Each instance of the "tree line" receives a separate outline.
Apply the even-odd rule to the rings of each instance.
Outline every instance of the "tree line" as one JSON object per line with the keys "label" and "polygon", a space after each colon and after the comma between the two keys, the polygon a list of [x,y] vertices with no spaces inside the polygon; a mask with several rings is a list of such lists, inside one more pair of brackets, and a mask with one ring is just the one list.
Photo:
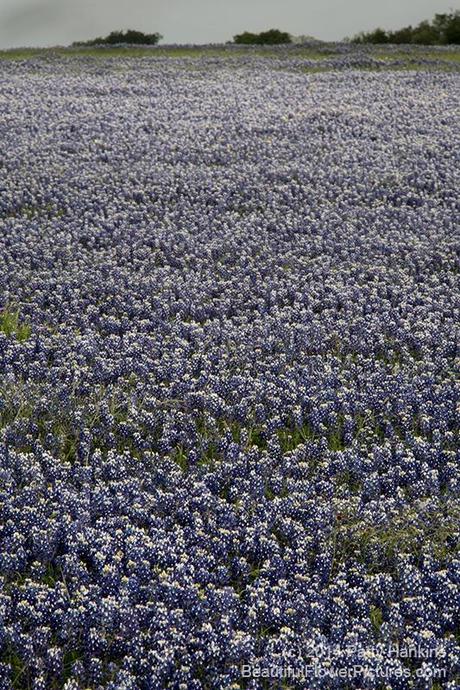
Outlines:
{"label": "tree line", "polygon": [[[432,21],[422,21],[416,27],[409,26],[396,30],[386,30],[379,28],[369,32],[361,32],[351,39],[351,43],[362,44],[410,44],[437,45],[460,44],[460,10],[435,15]],[[75,42],[73,46],[118,45],[126,44],[133,45],[156,45],[163,37],[158,33],[147,34],[136,30],[127,30],[125,31],[112,31],[107,37],[100,37],[84,42]],[[257,33],[247,31],[233,36],[233,43],[248,45],[265,45],[288,44],[293,42],[291,35],[278,29],[271,29]]]}
{"label": "tree line", "polygon": [[437,45],[460,44],[460,11],[453,11],[449,13],[435,14],[433,21],[422,21],[416,27],[408,26],[394,31],[378,28],[369,32],[361,32],[352,39],[353,43],[361,44],[365,43],[372,44],[410,44]]}

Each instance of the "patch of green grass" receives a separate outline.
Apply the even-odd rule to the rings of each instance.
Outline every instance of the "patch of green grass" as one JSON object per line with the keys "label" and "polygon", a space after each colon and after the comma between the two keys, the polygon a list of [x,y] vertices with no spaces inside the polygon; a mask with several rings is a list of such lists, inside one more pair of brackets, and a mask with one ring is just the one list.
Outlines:
{"label": "patch of green grass", "polygon": [[231,433],[234,443],[240,443],[241,439],[241,431],[242,431],[241,427],[238,423],[224,420],[218,420],[217,424],[220,432],[223,433],[227,431]]}
{"label": "patch of green grass", "polygon": [[301,426],[286,427],[278,430],[278,435],[283,452],[288,452],[293,450],[301,444],[305,443],[306,441],[315,439],[317,437],[308,423],[305,423]]}
{"label": "patch of green grass", "polygon": [[332,70],[332,68],[327,66],[304,66],[302,67],[301,67],[300,71],[304,73],[320,73],[330,71]]}
{"label": "patch of green grass", "polygon": [[252,56],[272,58],[287,57],[302,57],[306,59],[324,59],[337,52],[333,49],[321,51],[306,47],[291,47],[284,50],[278,50],[270,46],[265,48],[258,46],[219,46],[215,47],[199,46],[171,46],[139,47],[130,45],[125,47],[121,46],[81,46],[46,48],[27,48],[0,50],[0,59],[25,60],[40,57],[50,57],[55,56],[64,57],[83,56],[108,58],[115,57],[163,57],[180,58],[225,57],[238,58]]}
{"label": "patch of green grass", "polygon": [[393,52],[377,51],[371,55],[376,58],[387,61],[398,60],[414,61],[427,60],[444,60],[452,62],[460,62],[460,50],[446,51],[434,51],[429,49],[426,51],[421,51],[417,53],[413,53],[408,51]]}
{"label": "patch of green grass", "polygon": [[343,438],[343,417],[339,417],[339,419],[336,428],[331,431],[328,435],[328,446],[330,450],[335,452],[345,449],[345,444]]}
{"label": "patch of green grass", "polygon": [[64,209],[56,207],[51,203],[39,206],[25,205],[18,209],[7,213],[7,217],[18,218],[24,217],[30,220],[34,218],[42,217],[49,218],[56,217],[61,218],[65,213]]}
{"label": "patch of green grass", "polygon": [[248,448],[252,446],[256,446],[263,451],[267,446],[267,441],[263,436],[262,431],[259,427],[255,426],[249,427],[249,437],[246,446]]}
{"label": "patch of green grass", "polygon": [[185,452],[184,448],[182,446],[178,446],[173,452],[171,456],[173,460],[177,463],[183,472],[187,472],[189,467],[188,459]]}
{"label": "patch of green grass", "polygon": [[[239,66],[250,57],[276,61],[273,68],[283,71],[287,69],[310,74],[347,69],[374,72],[391,70],[404,72],[423,69],[438,72],[449,72],[458,70],[460,59],[460,50],[437,50],[432,46],[421,47],[417,50],[399,50],[392,52],[384,47],[374,46],[364,52],[360,46],[353,47],[345,56],[369,58],[375,59],[375,65],[367,66],[336,67],[324,63],[331,58],[339,58],[343,56],[342,51],[333,45],[324,44],[320,47],[295,45],[287,46],[237,46],[231,45],[207,46],[79,46],[44,48],[20,48],[0,51],[0,60],[28,60],[37,59],[86,57],[94,60],[111,59],[110,69],[129,69],[129,64],[121,61],[126,58],[149,59],[153,62],[158,59],[182,59],[181,68],[187,70],[194,70],[200,67],[199,59],[206,58],[212,59],[221,58],[225,60],[222,64],[226,66]],[[313,64],[293,67],[289,60],[310,60]]]}
{"label": "patch of green grass", "polygon": [[25,60],[33,58],[38,56],[42,56],[44,53],[43,49],[13,49],[9,50],[0,50],[0,59],[11,60]]}
{"label": "patch of green grass", "polygon": [[368,519],[364,520],[361,516],[355,515],[352,508],[347,515],[342,512],[331,535],[331,540],[335,555],[334,562],[336,567],[351,558],[366,564],[369,571],[377,571],[383,569],[392,570],[401,554],[409,554],[420,559],[426,552],[442,562],[460,554],[460,504],[456,501],[439,502],[435,507],[425,499],[419,499],[396,515],[392,515],[385,524],[374,524]]}
{"label": "patch of green grass", "polygon": [[374,629],[378,633],[380,630],[381,626],[383,622],[383,617],[381,609],[375,606],[371,606],[370,613],[370,619]]}
{"label": "patch of green grass", "polygon": [[28,666],[21,658],[14,649],[10,648],[4,656],[5,660],[10,665],[11,669],[11,680],[13,688],[19,688],[22,686],[23,678],[27,671]]}
{"label": "patch of green grass", "polygon": [[201,57],[203,53],[197,52],[191,54],[187,49],[173,49],[167,52],[156,49],[130,47],[122,48],[91,47],[93,48],[82,48],[68,49],[59,53],[60,56],[65,57],[82,56],[100,58],[150,58],[169,57],[173,58],[190,57]]}
{"label": "patch of green grass", "polygon": [[15,337],[19,342],[23,342],[29,339],[31,334],[31,326],[26,322],[22,322],[20,319],[19,309],[14,309],[6,307],[0,314],[0,331],[9,337]]}
{"label": "patch of green grass", "polygon": [[350,470],[346,470],[335,476],[338,485],[346,487],[353,494],[357,494],[361,491],[362,483],[355,478]]}

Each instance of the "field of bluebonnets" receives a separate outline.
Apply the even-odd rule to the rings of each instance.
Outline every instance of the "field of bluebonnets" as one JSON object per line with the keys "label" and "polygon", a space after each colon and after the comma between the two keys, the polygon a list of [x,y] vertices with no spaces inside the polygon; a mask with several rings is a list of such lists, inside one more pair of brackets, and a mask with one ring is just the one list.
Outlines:
{"label": "field of bluebonnets", "polygon": [[460,311],[458,205],[460,149],[458,60],[448,51],[427,57],[400,49],[377,59],[370,49],[323,56],[321,65],[295,52],[146,57],[26,56],[0,63],[0,661],[0,689],[225,690],[244,688],[458,688],[460,668],[460,507],[458,337]]}

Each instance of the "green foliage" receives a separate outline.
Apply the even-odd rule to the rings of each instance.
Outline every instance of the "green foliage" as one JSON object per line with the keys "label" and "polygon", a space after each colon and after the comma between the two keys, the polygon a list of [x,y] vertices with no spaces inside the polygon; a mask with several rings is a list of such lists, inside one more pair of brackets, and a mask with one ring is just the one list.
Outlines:
{"label": "green foliage", "polygon": [[139,31],[130,29],[125,31],[112,31],[109,35],[104,38],[100,37],[84,42],[77,42],[72,45],[77,46],[81,46],[85,45],[89,46],[96,45],[107,45],[111,46],[116,45],[156,45],[162,38],[161,34],[157,33],[149,34],[145,34]]}
{"label": "green foliage", "polygon": [[235,44],[258,45],[275,45],[292,43],[292,39],[289,33],[281,31],[277,29],[272,29],[265,31],[258,34],[250,32],[244,32],[241,34],[235,35],[233,40]]}
{"label": "green foliage", "polygon": [[9,308],[5,308],[0,314],[0,332],[1,332],[10,337],[15,337],[18,341],[23,342],[29,338],[31,334],[31,327],[28,323],[24,323],[20,321],[18,309],[13,310]]}
{"label": "green foliage", "polygon": [[313,431],[308,423],[305,423],[301,426],[297,426],[293,425],[278,430],[278,435],[283,452],[290,452],[299,446],[307,441],[315,439],[316,437]]}
{"label": "green foliage", "polygon": [[364,42],[369,43],[382,44],[389,43],[389,36],[387,32],[380,28],[378,28],[367,34],[365,34],[365,38]]}
{"label": "green foliage", "polygon": [[[80,56],[96,61],[110,59],[121,58],[117,64],[113,63],[110,68],[123,71],[130,68],[127,61],[133,58],[188,57],[188,61],[180,63],[180,68],[187,71],[199,69],[199,59],[206,57],[227,57],[231,55],[233,59],[228,64],[236,68],[241,60],[245,59],[246,51],[232,50],[232,46],[154,46],[104,45],[94,46],[82,45],[70,47],[0,50],[0,66],[3,59],[9,61],[61,59],[65,60]],[[416,51],[408,51],[403,47],[397,52],[393,46],[381,45],[372,50],[373,66],[356,68],[361,70],[377,71],[389,69],[396,70],[417,70],[423,63],[423,68],[432,72],[449,71],[458,71],[460,63],[460,50],[453,47],[448,51],[432,45]],[[287,48],[278,46],[258,45],[251,45],[251,53],[269,61],[273,59],[279,60],[282,50],[283,58],[295,57],[304,58],[304,64],[290,67],[288,63],[274,65],[274,69],[286,69],[313,74],[331,70],[334,66],[327,60],[330,56],[342,54],[337,46],[316,48],[292,44],[287,52]],[[47,218],[64,217],[67,209],[51,204],[40,206],[25,206],[7,211],[7,216],[23,218],[40,218],[43,214]],[[244,204],[234,208],[240,215],[247,215],[248,210]],[[339,348],[336,355],[341,358],[348,355],[341,353]],[[455,273],[459,270],[454,266],[450,269]],[[398,42],[406,43],[407,39],[402,39]],[[291,270],[286,266],[285,271]]]}
{"label": "green foliage", "polygon": [[394,44],[407,44],[411,43],[413,30],[411,26],[410,26],[391,32],[391,39],[388,41]]}
{"label": "green foliage", "polygon": [[460,10],[442,14],[436,14],[433,20],[430,22],[426,20],[421,22],[415,27],[408,26],[394,31],[388,31],[378,28],[370,32],[363,32],[359,34],[352,39],[354,43],[377,44],[406,44],[437,45],[460,44]]}
{"label": "green foliage", "polygon": [[260,44],[272,44],[270,45],[279,44],[288,44],[292,42],[291,36],[287,32],[283,32],[276,29],[271,29],[264,32],[259,33],[259,40]]}
{"label": "green foliage", "polygon": [[[355,507],[351,506],[348,512],[343,511],[331,536],[334,548],[336,567],[351,557],[362,563],[366,563],[371,571],[384,567],[390,570],[394,569],[401,554],[409,554],[420,559],[425,554],[429,554],[443,563],[460,552],[460,534],[459,530],[460,506],[458,501],[432,503],[427,499],[418,499],[405,509],[389,517],[386,523],[375,523],[367,517],[364,521],[355,511]],[[378,612],[374,612],[374,621],[378,622]]]}
{"label": "green foliage", "polygon": [[235,44],[243,44],[248,45],[255,44],[259,44],[259,35],[251,32],[244,32],[241,34],[235,35],[233,40]]}
{"label": "green foliage", "polygon": [[376,632],[379,632],[383,621],[383,617],[381,609],[377,607],[372,606],[370,610],[370,617],[372,625]]}
{"label": "green foliage", "polygon": [[436,14],[433,22],[433,26],[441,37],[444,44],[460,44],[460,10],[449,14]]}
{"label": "green foliage", "polygon": [[411,43],[423,45],[433,45],[441,42],[440,37],[434,26],[433,26],[427,21],[423,21],[413,30],[412,34]]}
{"label": "green foliage", "polygon": [[179,466],[183,472],[187,472],[189,468],[188,460],[184,449],[182,446],[178,446],[172,454],[172,458]]}

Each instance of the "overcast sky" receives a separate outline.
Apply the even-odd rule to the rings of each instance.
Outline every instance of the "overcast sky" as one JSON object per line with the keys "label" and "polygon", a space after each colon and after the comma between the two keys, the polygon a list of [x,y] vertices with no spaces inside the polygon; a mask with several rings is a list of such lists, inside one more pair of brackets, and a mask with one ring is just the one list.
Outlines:
{"label": "overcast sky", "polygon": [[275,27],[295,35],[303,34],[326,40],[338,40],[375,27],[395,28],[432,18],[434,13],[459,8],[459,0],[0,0],[0,47],[62,45],[107,34],[114,29],[138,29],[146,33],[158,31],[164,36],[163,43],[196,43],[225,42],[243,30],[259,31]]}

